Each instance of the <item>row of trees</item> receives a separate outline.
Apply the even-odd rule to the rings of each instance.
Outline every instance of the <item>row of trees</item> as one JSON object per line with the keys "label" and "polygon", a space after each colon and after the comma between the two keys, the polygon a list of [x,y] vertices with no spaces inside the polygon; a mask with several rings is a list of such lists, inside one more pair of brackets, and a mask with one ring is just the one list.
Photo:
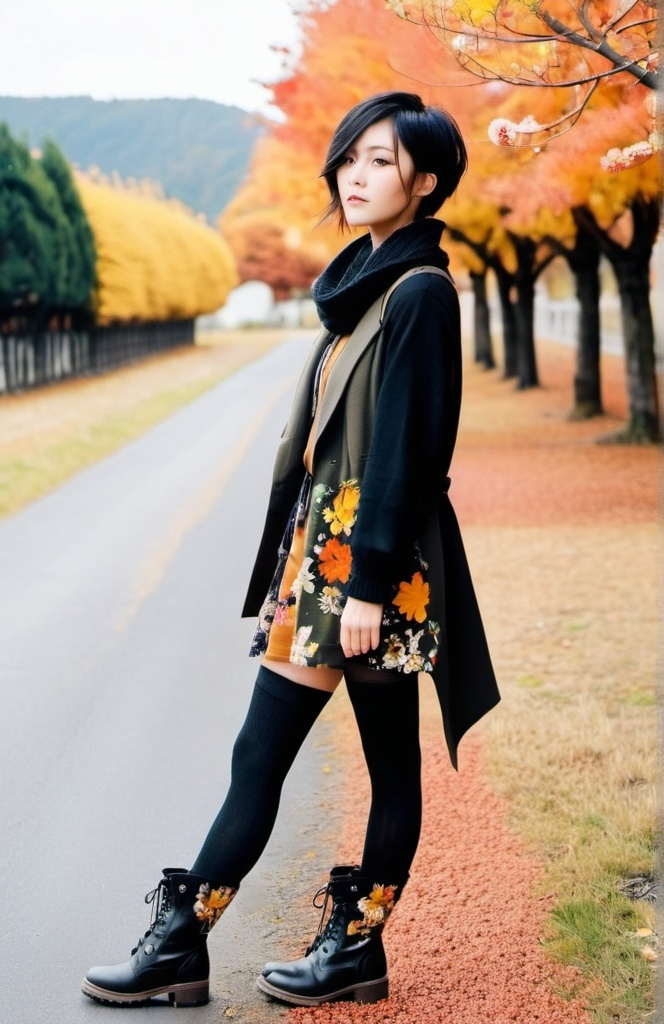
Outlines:
{"label": "row of trees", "polygon": [[75,175],[54,143],[47,141],[41,154],[33,155],[23,143],[13,138],[4,124],[0,126],[0,325],[16,324],[33,333],[74,320],[106,324],[112,322],[185,320],[219,308],[237,282],[235,263],[227,242],[179,203],[161,199],[152,190]]}
{"label": "row of trees", "polygon": [[[468,0],[394,3],[392,12],[382,0],[312,0],[302,13],[303,45],[297,57],[287,55],[283,79],[273,86],[274,100],[286,117],[257,147],[249,179],[223,214],[221,224],[236,253],[242,279],[266,279],[278,293],[305,286],[343,242],[329,226],[311,230],[326,202],[325,188],[318,176],[331,133],[348,106],[372,93],[395,88],[420,92],[425,100],[450,109],[460,124],[470,150],[470,169],[456,195],[443,210],[455,266],[469,275],[477,299],[478,350],[486,365],[493,365],[485,301],[487,273],[494,274],[502,309],[506,376],[514,376],[521,389],[538,384],[533,315],[535,281],[556,256],[564,256],[573,272],[581,310],[575,404],[578,415],[601,412],[599,368],[599,258],[603,254],[613,266],[622,308],[630,403],[629,439],[654,439],[658,434],[653,328],[649,302],[649,265],[659,219],[660,180],[653,120],[652,7],[623,0],[527,0]],[[508,144],[495,147],[486,133],[491,119],[494,141]]]}

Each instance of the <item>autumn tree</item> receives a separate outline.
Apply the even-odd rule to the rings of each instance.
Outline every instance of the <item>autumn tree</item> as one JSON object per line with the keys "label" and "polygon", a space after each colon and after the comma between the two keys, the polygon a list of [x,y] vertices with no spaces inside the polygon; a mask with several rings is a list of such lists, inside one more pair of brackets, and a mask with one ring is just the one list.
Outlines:
{"label": "autumn tree", "polygon": [[236,260],[241,281],[260,280],[272,287],[276,300],[289,297],[293,290],[307,289],[326,264],[334,251],[334,240],[329,231],[314,231],[315,217],[325,204],[325,191],[318,177],[319,168],[312,156],[302,155],[297,161],[291,144],[273,134],[257,145],[248,177],[236,196],[226,208],[218,222]]}
{"label": "autumn tree", "polygon": [[653,158],[611,175],[602,170],[599,158],[611,140],[622,143],[645,118],[643,94],[633,91],[629,103],[616,101],[615,105],[587,111],[583,132],[574,132],[556,140],[531,161],[529,178],[516,174],[505,199],[512,209],[506,216],[506,226],[529,237],[547,209],[553,217],[555,227],[550,236],[567,259],[575,275],[580,309],[578,357],[575,385],[575,415],[601,411],[598,265],[600,252],[612,263],[621,302],[630,416],[625,438],[629,440],[655,439],[658,435],[658,419],[653,321],[650,305],[649,265],[658,226],[661,186],[658,163]]}
{"label": "autumn tree", "polygon": [[218,233],[173,200],[163,200],[143,194],[140,187],[115,186],[78,174],[76,184],[93,233],[98,260],[94,305],[97,322],[187,319],[218,309],[237,282],[235,263],[227,244]]}
{"label": "autumn tree", "polygon": [[[466,0],[387,0],[388,5],[402,18],[429,30],[466,70],[486,81],[497,80],[517,86],[565,90],[566,106],[557,117],[541,122],[530,115],[518,122],[505,120],[495,127],[495,142],[510,145],[523,141],[539,144],[571,127],[587,107],[598,85],[617,76],[629,78],[648,90],[656,90],[658,83],[658,57],[655,51],[656,5],[639,0]],[[631,139],[653,152],[657,144],[651,133]]]}
{"label": "autumn tree", "polygon": [[[392,89],[420,92],[429,102],[436,96],[436,89],[414,81],[413,71],[432,64],[438,50],[435,40],[422,41],[416,28],[401,25],[379,0],[338,0],[334,3],[309,3],[301,13],[302,45],[297,57],[289,56],[283,79],[271,85],[274,103],[284,114],[284,123],[274,124],[268,137],[258,143],[247,180],[222,215],[220,224],[233,249],[243,279],[260,274],[282,297],[288,288],[300,288],[308,274],[308,285],[346,241],[331,223],[318,224],[329,199],[327,187],[319,176],[333,130],[347,110],[368,95]],[[469,79],[450,61],[453,76]],[[265,231],[265,250],[260,232]]]}
{"label": "autumn tree", "polygon": [[[332,3],[310,2],[303,11],[303,44],[300,54],[290,58],[282,81],[273,86],[274,97],[284,116],[257,150],[249,178],[222,221],[238,256],[243,275],[262,275],[280,288],[300,286],[304,276],[322,266],[344,241],[327,227],[312,229],[327,200],[324,184],[317,178],[332,131],[347,108],[368,95],[389,89],[413,90],[456,115],[470,151],[470,169],[453,200],[446,204],[443,214],[448,224],[447,242],[455,240],[455,260],[465,268],[476,299],[476,356],[487,366],[494,364],[486,291],[487,273],[495,273],[502,312],[505,376],[515,376],[521,389],[538,383],[533,322],[534,285],[540,273],[558,253],[564,253],[575,269],[582,307],[581,338],[596,332],[598,312],[597,264],[598,232],[590,236],[573,212],[576,192],[561,190],[547,199],[549,182],[540,172],[556,147],[571,176],[580,154],[565,149],[569,132],[543,146],[494,149],[486,135],[487,108],[508,124],[564,125],[569,113],[569,88],[518,89],[503,80],[485,82],[460,67],[453,52],[441,46],[437,35],[398,18],[378,0],[338,0]],[[631,103],[625,96],[649,92],[639,81],[629,89],[624,82],[636,79],[623,65],[595,88],[586,116],[603,109],[609,126],[616,126],[615,113]],[[636,133],[648,137],[648,119],[632,120],[631,137],[604,138],[604,155],[614,146],[614,165],[619,166]],[[581,352],[575,392],[597,393],[599,381],[586,371],[585,356],[599,369],[598,353],[589,342]],[[593,145],[592,157],[584,160],[587,199],[595,191],[601,150]],[[616,176],[604,175],[606,188],[618,207],[623,189]],[[588,50],[588,59],[595,62],[605,59]],[[540,57],[550,57],[556,48],[540,50]],[[617,35],[629,38],[625,25]],[[569,55],[563,71],[573,65]]]}
{"label": "autumn tree", "polygon": [[[600,222],[587,208],[585,199],[578,205],[558,202],[558,229],[551,240],[560,245],[575,275],[580,308],[578,361],[575,382],[575,414],[590,414],[601,410],[599,371],[599,299],[598,260],[600,250],[611,262],[617,277],[622,309],[630,409],[629,439],[658,436],[653,335],[647,283],[651,250],[657,229],[658,170],[654,153],[660,148],[652,91],[657,83],[657,57],[654,52],[655,6],[629,0],[571,0],[525,0],[415,0],[407,5],[391,0],[390,4],[402,17],[429,29],[461,64],[483,80],[530,87],[531,101],[520,99],[525,90],[511,91],[508,102],[522,108],[517,116],[503,108],[488,129],[493,142],[503,146],[529,146],[538,152],[546,142],[559,155],[543,165],[554,166],[563,180],[571,170],[578,177],[567,193],[586,193],[591,206],[599,204],[604,212]],[[508,178],[492,182],[491,192],[503,196],[505,221],[530,248],[537,234],[533,214],[525,211],[529,195],[540,219],[544,211],[542,196],[557,179],[535,175],[530,187],[515,163],[513,186]],[[615,180],[644,164],[645,194],[627,198],[631,184]],[[629,214],[632,234],[628,245],[618,244],[605,233]],[[569,148],[561,138],[583,112],[585,130],[581,145]],[[542,110],[546,97],[553,97],[553,108]],[[588,134],[604,148],[587,144]]]}

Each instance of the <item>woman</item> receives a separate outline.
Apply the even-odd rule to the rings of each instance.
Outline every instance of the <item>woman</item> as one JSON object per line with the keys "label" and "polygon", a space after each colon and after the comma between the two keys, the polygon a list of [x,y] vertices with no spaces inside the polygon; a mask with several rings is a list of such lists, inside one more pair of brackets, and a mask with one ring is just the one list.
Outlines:
{"label": "woman", "polygon": [[167,869],[155,892],[156,919],[125,964],[91,969],[82,985],[86,995],[110,1004],[141,1004],[162,993],[180,1007],[207,1002],[209,969],[206,937],[263,851],[275,821],[283,781],[311,726],[344,675],[372,782],[372,802],[360,866],[333,867],[325,892],[333,904],[328,922],[300,961],[267,964],[257,982],[262,991],[287,1002],[308,1006],[345,997],[368,1003],[387,996],[387,967],[380,933],[402,891],[419,841],[421,814],[418,671],[431,672],[439,695],[452,764],[461,735],[498,701],[498,693],[456,520],[447,496],[447,474],[456,438],[461,396],[461,362],[458,300],[439,243],[444,224],[430,218],[456,188],[466,166],[466,147],[452,118],[407,92],[375,96],[351,109],[334,134],[323,173],[332,195],[328,215],[337,214],[341,227],[366,227],[369,232],[347,246],[316,281],[313,292],[324,328],[305,366],[277,458],[266,523],[243,614],[260,616],[251,653],[263,656],[248,714],[234,747],[230,791],[191,870]]}

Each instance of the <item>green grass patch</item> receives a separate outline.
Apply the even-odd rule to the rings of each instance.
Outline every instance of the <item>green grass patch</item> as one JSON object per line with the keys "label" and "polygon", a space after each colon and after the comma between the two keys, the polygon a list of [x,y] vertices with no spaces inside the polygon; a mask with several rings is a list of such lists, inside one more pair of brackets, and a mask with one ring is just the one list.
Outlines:
{"label": "green grass patch", "polygon": [[598,879],[594,897],[561,900],[552,912],[549,923],[549,933],[545,941],[548,951],[559,960],[577,967],[585,974],[594,978],[592,1007],[595,1018],[601,1021],[642,1021],[652,1005],[652,966],[643,956],[652,946],[654,935],[649,928],[643,926],[641,915],[636,906],[613,888],[608,876]]}

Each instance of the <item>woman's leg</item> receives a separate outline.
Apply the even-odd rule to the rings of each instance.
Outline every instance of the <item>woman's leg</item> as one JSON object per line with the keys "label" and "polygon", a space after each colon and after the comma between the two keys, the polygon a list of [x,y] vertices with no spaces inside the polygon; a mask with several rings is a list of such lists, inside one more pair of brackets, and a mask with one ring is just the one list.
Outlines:
{"label": "woman's leg", "polygon": [[[177,1005],[198,1005],[208,1001],[209,963],[206,945],[207,933],[233,898],[241,880],[255,864],[268,841],[276,816],[283,782],[306,735],[328,700],[342,673],[317,675],[317,669],[300,670],[296,682],[264,665],[259,670],[248,714],[234,747],[230,790],[192,870],[166,869],[158,887],[147,899],[157,899],[151,927],[123,964],[91,968],[83,982],[83,992],[97,1001],[114,1005],[144,1005],[155,995],[166,994]],[[307,686],[305,680],[316,675],[316,686]]]}
{"label": "woman's leg", "polygon": [[288,963],[273,962],[266,965],[257,984],[268,995],[296,1005],[315,1005],[350,995],[358,1002],[373,1002],[388,996],[387,966],[381,932],[406,882],[419,839],[421,820],[421,802],[418,685],[417,676],[364,668],[349,662],[344,673],[359,729],[372,785],[372,801],[361,867],[339,866],[333,869],[325,890],[332,901],[332,910],[327,923],[301,959]]}
{"label": "woman's leg", "polygon": [[232,759],[231,784],[225,801],[210,830],[192,869],[194,874],[236,887],[256,863],[269,839],[276,819],[283,782],[305,738],[341,678],[341,672],[328,669],[314,669],[266,660],[259,671],[247,716],[235,743]]}
{"label": "woman's leg", "polygon": [[381,884],[395,884],[401,888],[406,882],[419,840],[421,825],[421,758],[419,738],[419,698],[417,674],[407,675],[399,673],[397,678],[366,682],[367,676],[360,671],[355,672],[350,661],[345,671],[347,687],[357,723],[371,781],[372,792],[371,805],[361,867],[361,874]]}

